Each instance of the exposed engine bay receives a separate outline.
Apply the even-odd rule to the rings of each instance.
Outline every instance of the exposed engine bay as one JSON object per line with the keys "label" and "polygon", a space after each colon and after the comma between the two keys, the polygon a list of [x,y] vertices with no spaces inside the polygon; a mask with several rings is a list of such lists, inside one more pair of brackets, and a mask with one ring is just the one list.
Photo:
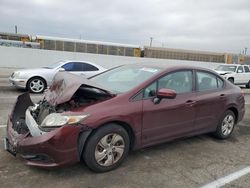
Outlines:
{"label": "exposed engine bay", "polygon": [[88,86],[81,86],[74,94],[69,101],[66,102],[61,104],[56,105],[52,105],[47,101],[44,99],[38,103],[32,108],[31,109],[31,113],[33,117],[36,121],[39,126],[45,118],[47,116],[52,113],[61,113],[66,111],[70,111],[72,109],[80,107],[87,106],[94,103],[110,98],[110,94],[100,89],[95,88]]}
{"label": "exposed engine bay", "polygon": [[26,123],[25,114],[26,110],[29,109],[31,115],[38,125],[41,125],[43,121],[49,114],[56,113],[61,113],[66,111],[70,111],[75,108],[87,106],[110,98],[113,96],[111,94],[104,90],[86,85],[81,85],[73,94],[69,101],[59,104],[53,105],[48,101],[45,98],[37,103],[33,104],[30,98],[29,93],[25,93],[19,96],[16,104],[12,114],[13,124],[13,129],[19,134],[24,134],[30,131]]}

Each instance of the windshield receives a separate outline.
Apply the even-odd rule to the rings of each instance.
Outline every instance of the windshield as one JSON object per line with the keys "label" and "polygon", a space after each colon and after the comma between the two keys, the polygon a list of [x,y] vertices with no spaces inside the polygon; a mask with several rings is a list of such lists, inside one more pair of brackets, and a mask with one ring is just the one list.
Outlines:
{"label": "windshield", "polygon": [[56,63],[45,67],[43,68],[53,69],[59,66],[64,62],[62,61],[60,61]]}
{"label": "windshield", "polygon": [[215,70],[220,71],[226,71],[235,72],[236,70],[236,66],[235,66],[222,65],[218,66]]}
{"label": "windshield", "polygon": [[147,80],[160,71],[160,69],[158,68],[142,67],[122,66],[103,73],[92,78],[90,79],[92,80],[100,85],[101,85],[109,89],[114,92],[119,93],[123,93],[128,91],[132,89]]}

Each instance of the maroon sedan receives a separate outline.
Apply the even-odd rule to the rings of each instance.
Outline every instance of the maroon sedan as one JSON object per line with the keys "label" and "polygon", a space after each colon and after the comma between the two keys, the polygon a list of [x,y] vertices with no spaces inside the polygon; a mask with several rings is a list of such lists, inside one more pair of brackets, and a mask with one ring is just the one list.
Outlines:
{"label": "maroon sedan", "polygon": [[220,139],[227,139],[232,133],[235,125],[242,120],[245,111],[243,94],[240,88],[228,82],[214,72],[206,69],[191,67],[169,66],[149,63],[147,64],[135,64],[118,67],[98,75],[88,80],[69,73],[59,73],[55,76],[53,84],[45,94],[44,99],[37,104],[33,104],[28,93],[19,96],[12,112],[9,117],[5,142],[5,148],[14,155],[18,154],[27,161],[28,165],[47,168],[55,167],[75,163],[83,159],[89,168],[97,172],[105,172],[118,167],[127,155],[128,151],[146,147],[179,138],[210,132]]}

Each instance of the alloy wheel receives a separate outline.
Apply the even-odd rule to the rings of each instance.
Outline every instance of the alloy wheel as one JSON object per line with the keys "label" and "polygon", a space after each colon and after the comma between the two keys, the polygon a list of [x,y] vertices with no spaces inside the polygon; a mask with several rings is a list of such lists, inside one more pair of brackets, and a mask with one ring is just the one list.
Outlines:
{"label": "alloy wheel", "polygon": [[38,93],[43,91],[45,86],[44,82],[40,79],[33,79],[30,83],[30,88],[32,92]]}
{"label": "alloy wheel", "polygon": [[110,166],[116,163],[123,155],[125,147],[125,143],[123,137],[116,133],[112,133],[106,135],[102,138],[100,140],[97,144],[95,150],[95,158],[97,163],[102,166]]}
{"label": "alloy wheel", "polygon": [[226,136],[227,136],[228,134],[229,136],[232,131],[234,126],[235,121],[233,116],[231,114],[227,114],[229,115],[226,115],[222,122],[222,127],[221,125],[222,133],[222,134]]}

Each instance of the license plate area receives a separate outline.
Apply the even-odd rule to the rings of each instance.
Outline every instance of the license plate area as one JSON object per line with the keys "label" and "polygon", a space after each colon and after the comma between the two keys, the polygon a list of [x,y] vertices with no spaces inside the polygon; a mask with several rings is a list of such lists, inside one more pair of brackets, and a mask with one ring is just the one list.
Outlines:
{"label": "license plate area", "polygon": [[16,150],[14,146],[10,144],[9,140],[6,138],[4,138],[4,149],[10,153],[14,156],[16,156]]}

